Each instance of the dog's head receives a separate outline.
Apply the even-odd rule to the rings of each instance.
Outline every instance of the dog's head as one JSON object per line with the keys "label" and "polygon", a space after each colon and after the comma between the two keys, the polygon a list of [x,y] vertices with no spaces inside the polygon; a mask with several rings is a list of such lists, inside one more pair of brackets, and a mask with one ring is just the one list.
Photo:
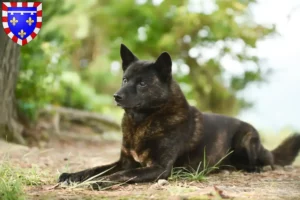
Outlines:
{"label": "dog's head", "polygon": [[171,68],[172,70],[172,61],[170,56],[167,52],[163,52],[154,62],[139,60],[125,45],[121,44],[120,52],[122,61],[123,76],[122,85],[120,89],[114,95],[115,100],[118,105],[125,109],[142,110],[146,110],[158,108],[165,104],[168,100],[169,95],[170,91],[170,86],[172,79]]}

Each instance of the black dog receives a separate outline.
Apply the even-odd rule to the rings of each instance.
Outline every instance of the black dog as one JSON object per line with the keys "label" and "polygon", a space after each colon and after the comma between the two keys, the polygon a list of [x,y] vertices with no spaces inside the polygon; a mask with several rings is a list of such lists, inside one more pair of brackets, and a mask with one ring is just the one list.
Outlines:
{"label": "black dog", "polygon": [[[63,173],[59,178],[60,182],[68,181],[80,182],[105,171],[111,169],[103,174],[102,179],[114,182],[129,182],[133,183],[154,181],[160,178],[167,179],[170,175],[173,166],[197,168],[200,162],[205,159],[210,166],[215,165],[220,159],[225,158],[220,165],[230,165],[236,168],[252,172],[257,170],[263,166],[269,165],[273,168],[273,164],[284,165],[292,164],[300,149],[300,135],[296,134],[289,137],[278,147],[274,151],[269,151],[262,146],[257,130],[249,124],[234,118],[216,114],[206,114],[189,105],[180,88],[171,75],[172,64],[171,57],[165,52],[160,55],[155,62],[139,60],[125,45],[121,45],[121,51],[122,65],[124,73],[122,87],[114,96],[116,103],[126,111],[122,120],[123,142],[119,160],[112,164],[89,169],[75,173]],[[229,151],[233,152],[226,157]]]}

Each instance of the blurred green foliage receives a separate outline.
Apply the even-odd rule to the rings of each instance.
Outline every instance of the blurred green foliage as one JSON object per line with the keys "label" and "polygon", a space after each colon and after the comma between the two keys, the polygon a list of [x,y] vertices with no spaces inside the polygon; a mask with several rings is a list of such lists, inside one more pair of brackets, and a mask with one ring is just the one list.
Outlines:
{"label": "blurred green foliage", "polygon": [[[120,109],[115,108],[111,95],[119,88],[121,75],[119,52],[120,43],[125,43],[140,59],[155,59],[162,51],[167,51],[171,54],[174,64],[173,68],[175,78],[179,81],[190,102],[203,110],[236,115],[240,110],[250,107],[251,103],[239,95],[249,84],[265,80],[268,70],[260,65],[260,59],[255,53],[257,42],[275,32],[275,26],[257,24],[252,19],[250,7],[255,4],[255,0],[218,0],[212,1],[196,0],[184,1],[175,0],[153,1],[147,0],[99,1],[95,0],[75,1],[43,0],[43,26],[37,38],[28,45],[22,48],[22,55],[21,70],[17,90],[17,94],[22,110],[32,110],[33,116],[35,110],[48,103],[113,114],[120,113]],[[237,63],[239,73],[232,73],[229,66],[232,62]]]}
{"label": "blurred green foliage", "polygon": [[63,70],[67,69],[70,64],[66,50],[67,45],[71,45],[66,38],[62,36],[61,32],[54,29],[44,31],[47,27],[47,23],[52,20],[53,16],[62,16],[70,11],[70,9],[60,8],[57,3],[60,1],[56,1],[56,4],[52,4],[48,1],[43,1],[43,26],[37,37],[27,45],[21,48],[21,54],[20,69],[16,91],[16,96],[18,103],[19,110],[25,114],[31,119],[35,119],[37,111],[46,104],[50,102],[52,98],[50,94],[53,85],[58,79]]}

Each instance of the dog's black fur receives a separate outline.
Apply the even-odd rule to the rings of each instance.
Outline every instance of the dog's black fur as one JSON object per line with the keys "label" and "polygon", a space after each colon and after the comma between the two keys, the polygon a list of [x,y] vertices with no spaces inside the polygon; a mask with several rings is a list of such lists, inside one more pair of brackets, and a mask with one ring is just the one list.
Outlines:
{"label": "dog's black fur", "polygon": [[[214,165],[221,159],[226,157],[220,164],[252,172],[259,170],[263,166],[269,165],[273,168],[274,164],[283,165],[288,165],[293,162],[300,149],[300,134],[295,134],[286,139],[279,147],[272,151],[265,149],[261,143],[257,130],[250,124],[231,117],[215,114],[202,113],[194,107],[189,105],[179,86],[173,78],[171,72],[172,63],[170,55],[165,52],[160,55],[155,62],[139,60],[123,43],[121,49],[122,66],[124,73],[122,87],[114,96],[117,104],[125,110],[124,116],[122,121],[123,141],[119,160],[112,164],[89,169],[75,173],[63,173],[59,178],[60,182],[68,181],[80,182],[105,171],[111,169],[102,175],[102,179],[114,182],[127,182],[132,183],[153,181],[159,178],[167,179],[170,175],[172,167],[183,167],[196,168],[205,159],[210,166]],[[231,150],[231,154],[227,155]]]}

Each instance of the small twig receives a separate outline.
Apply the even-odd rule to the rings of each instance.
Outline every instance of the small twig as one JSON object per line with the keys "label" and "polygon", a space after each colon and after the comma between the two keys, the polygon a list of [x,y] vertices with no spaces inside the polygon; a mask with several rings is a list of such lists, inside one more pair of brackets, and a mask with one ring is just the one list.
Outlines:
{"label": "small twig", "polygon": [[47,190],[53,190],[57,188],[62,184],[59,183],[55,184],[55,185],[48,188],[45,189]]}

